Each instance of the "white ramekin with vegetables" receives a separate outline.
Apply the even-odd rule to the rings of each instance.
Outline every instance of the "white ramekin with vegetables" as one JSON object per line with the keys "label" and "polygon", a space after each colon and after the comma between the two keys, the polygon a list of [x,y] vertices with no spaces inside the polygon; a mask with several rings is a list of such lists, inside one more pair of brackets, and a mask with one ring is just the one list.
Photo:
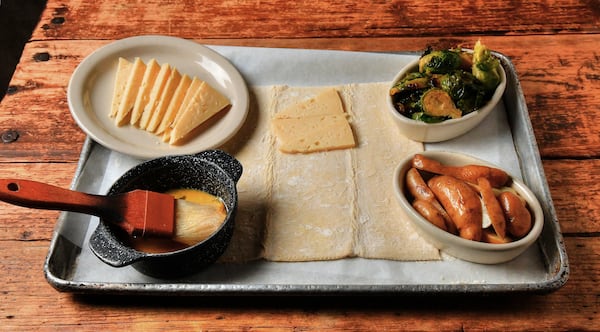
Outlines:
{"label": "white ramekin with vegetables", "polygon": [[501,99],[506,86],[506,74],[499,60],[482,44],[478,41],[473,50],[458,49],[428,50],[420,57],[403,68],[395,77],[389,92],[388,101],[390,113],[404,135],[413,140],[424,142],[435,142],[444,141],[464,134],[479,124],[496,106]]}

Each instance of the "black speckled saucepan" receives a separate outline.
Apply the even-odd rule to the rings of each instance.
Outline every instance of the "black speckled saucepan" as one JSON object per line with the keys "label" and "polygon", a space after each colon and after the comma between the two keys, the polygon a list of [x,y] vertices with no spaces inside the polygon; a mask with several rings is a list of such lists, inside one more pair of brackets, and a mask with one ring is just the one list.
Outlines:
{"label": "black speckled saucepan", "polygon": [[184,188],[201,190],[221,198],[227,209],[226,220],[216,232],[205,240],[195,245],[181,250],[165,253],[152,254],[138,251],[128,245],[119,228],[101,220],[90,240],[90,248],[103,262],[116,267],[131,265],[139,271],[147,275],[160,278],[178,277],[194,273],[213,263],[223,254],[229,243],[233,232],[238,201],[236,184],[242,173],[242,165],[235,158],[220,150],[209,150],[192,155],[168,156],[147,161],[132,168],[116,181],[110,189],[108,195],[126,192],[136,189],[141,189],[162,192],[172,189]]}

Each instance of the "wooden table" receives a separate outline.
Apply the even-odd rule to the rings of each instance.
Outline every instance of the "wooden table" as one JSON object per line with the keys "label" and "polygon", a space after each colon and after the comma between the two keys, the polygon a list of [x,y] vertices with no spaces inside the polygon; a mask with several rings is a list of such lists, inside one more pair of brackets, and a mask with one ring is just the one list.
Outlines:
{"label": "wooden table", "polygon": [[506,55],[513,61],[521,81],[543,164],[566,244],[571,271],[568,283],[549,295],[498,296],[301,298],[203,298],[89,297],[57,292],[45,281],[42,269],[58,212],[36,211],[0,204],[0,329],[105,330],[305,330],[476,330],[485,329],[516,330],[600,330],[600,197],[600,158],[600,2],[596,0],[580,1],[465,1],[447,2],[398,0],[394,1],[171,1],[166,0],[116,1],[49,0],[40,20],[24,50],[6,96],[0,104],[0,177],[25,177],[68,187],[74,174],[85,135],[73,121],[66,100],[66,88],[71,74],[80,61],[94,50],[114,40],[141,34],[162,34],[192,39],[204,44],[377,51],[419,51],[429,45],[440,46],[464,43],[471,45],[480,37],[491,48]]}

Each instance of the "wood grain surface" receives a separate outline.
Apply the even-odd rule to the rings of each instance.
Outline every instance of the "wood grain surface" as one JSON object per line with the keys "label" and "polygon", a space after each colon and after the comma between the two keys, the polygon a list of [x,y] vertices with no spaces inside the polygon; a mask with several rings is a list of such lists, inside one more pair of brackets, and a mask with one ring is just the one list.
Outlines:
{"label": "wood grain surface", "polygon": [[42,269],[58,213],[51,211],[33,211],[0,203],[0,330],[114,330],[281,331],[516,330],[600,330],[600,181],[600,80],[600,1],[413,1],[306,1],[256,0],[199,1],[177,0],[117,1],[49,0],[38,24],[26,45],[5,97],[0,104],[0,134],[19,133],[15,141],[0,142],[0,177],[27,177],[65,187],[70,185],[85,137],[69,113],[66,91],[69,79],[76,66],[94,50],[114,40],[135,35],[158,34],[188,38],[203,44],[371,51],[420,51],[429,46],[472,45],[481,38],[489,47],[509,57],[516,68],[532,122],[543,165],[566,244],[571,272],[567,285],[548,295],[416,297],[289,298],[285,297],[215,298],[94,297],[59,293],[46,282]]}

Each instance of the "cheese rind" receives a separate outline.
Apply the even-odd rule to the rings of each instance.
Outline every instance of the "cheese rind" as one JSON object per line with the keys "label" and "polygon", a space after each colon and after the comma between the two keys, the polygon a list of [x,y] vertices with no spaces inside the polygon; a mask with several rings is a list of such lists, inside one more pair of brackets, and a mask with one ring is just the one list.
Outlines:
{"label": "cheese rind", "polygon": [[129,75],[117,113],[115,119],[117,126],[121,126],[125,123],[133,108],[137,97],[139,92],[139,88],[145,71],[146,70],[146,66],[140,58],[136,58],[134,61],[133,66]]}
{"label": "cheese rind", "polygon": [[113,95],[112,99],[110,117],[115,117],[117,114],[119,106],[123,97],[128,80],[130,74],[133,67],[133,64],[125,58],[119,57],[118,62],[117,69],[113,91]]}

